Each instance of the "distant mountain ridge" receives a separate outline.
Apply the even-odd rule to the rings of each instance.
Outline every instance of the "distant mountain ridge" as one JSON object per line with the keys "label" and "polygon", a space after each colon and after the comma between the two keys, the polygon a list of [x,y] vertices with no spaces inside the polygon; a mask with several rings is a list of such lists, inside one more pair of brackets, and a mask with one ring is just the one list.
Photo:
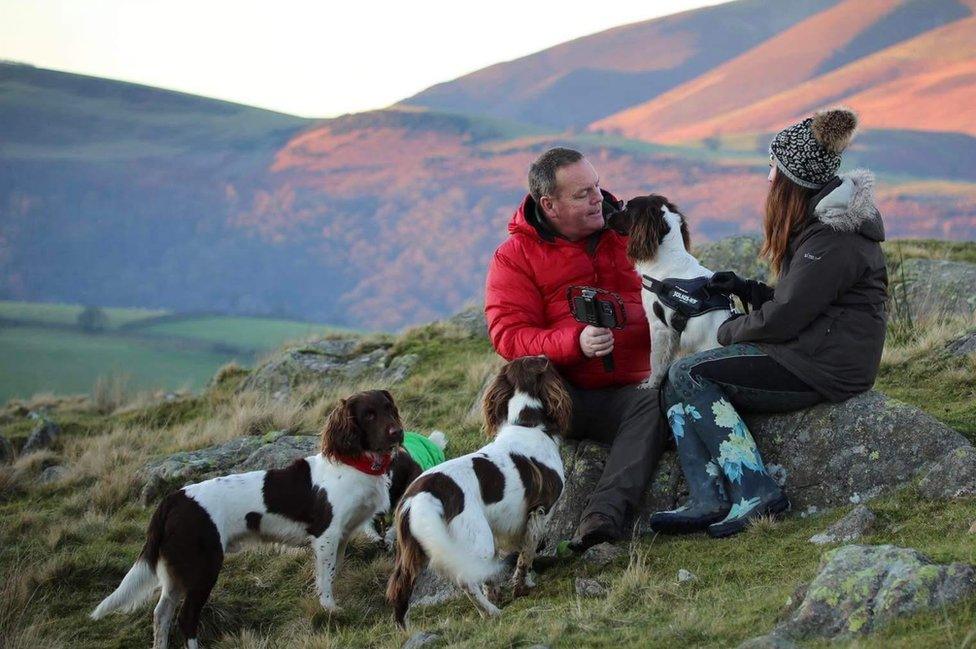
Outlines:
{"label": "distant mountain ridge", "polygon": [[[845,157],[845,169],[865,165],[878,173],[877,195],[891,236],[976,239],[976,133],[973,129],[975,0],[888,1],[870,0],[743,0],[608,30],[441,84],[388,109],[312,121],[185,94],[20,65],[0,64],[0,299],[45,300],[297,318],[363,329],[394,329],[435,319],[481,298],[486,265],[525,189],[525,172],[537,153],[554,144],[577,147],[594,160],[608,189],[624,199],[648,191],[666,194],[687,213],[696,242],[760,229],[769,137],[780,127],[818,107],[847,99],[861,110],[865,127]],[[784,58],[791,43],[802,44],[801,67]]]}

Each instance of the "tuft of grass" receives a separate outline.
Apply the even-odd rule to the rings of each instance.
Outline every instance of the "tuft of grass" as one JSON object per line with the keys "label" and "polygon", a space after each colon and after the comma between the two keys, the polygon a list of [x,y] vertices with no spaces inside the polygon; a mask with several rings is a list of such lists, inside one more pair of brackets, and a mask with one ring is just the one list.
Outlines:
{"label": "tuft of grass", "polygon": [[91,397],[97,412],[104,414],[110,414],[117,410],[127,403],[130,397],[130,387],[131,377],[123,373],[112,373],[106,376],[101,376],[96,380]]}

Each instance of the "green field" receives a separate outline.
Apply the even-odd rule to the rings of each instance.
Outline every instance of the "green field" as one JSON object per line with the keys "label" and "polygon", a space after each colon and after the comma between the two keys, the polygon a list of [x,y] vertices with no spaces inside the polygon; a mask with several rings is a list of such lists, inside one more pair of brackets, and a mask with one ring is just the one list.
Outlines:
{"label": "green field", "polygon": [[[77,320],[79,315],[85,307],[81,305],[11,301],[0,300],[0,320],[12,320],[28,323],[73,326],[77,324]],[[136,322],[165,315],[170,312],[163,310],[159,310],[136,308],[116,308],[108,307],[101,309],[108,319],[108,329],[114,329]]]}
{"label": "green field", "polygon": [[107,319],[105,331],[96,333],[85,332],[76,324],[83,307],[79,305],[0,301],[0,404],[12,398],[26,398],[43,391],[64,394],[89,393],[99,378],[124,375],[131,390],[192,388],[199,390],[220,366],[232,360],[249,365],[262,353],[290,341],[344,331],[327,325],[278,319],[204,315],[175,315],[163,310],[124,308],[102,308]]}
{"label": "green field", "polygon": [[150,322],[129,329],[144,335],[173,336],[258,350],[274,348],[289,340],[299,339],[312,335],[323,335],[329,333],[335,333],[342,330],[321,324],[274,319],[221,316],[203,316],[182,318],[154,323]]}
{"label": "green field", "polygon": [[22,326],[0,329],[0,403],[15,397],[26,397],[39,392],[53,392],[61,394],[89,393],[99,376],[124,375],[130,377],[129,385],[134,389],[202,387],[218,367],[233,359],[232,355],[214,353],[199,349],[182,349],[172,344],[155,344],[151,341],[101,334],[56,330],[39,327]]}

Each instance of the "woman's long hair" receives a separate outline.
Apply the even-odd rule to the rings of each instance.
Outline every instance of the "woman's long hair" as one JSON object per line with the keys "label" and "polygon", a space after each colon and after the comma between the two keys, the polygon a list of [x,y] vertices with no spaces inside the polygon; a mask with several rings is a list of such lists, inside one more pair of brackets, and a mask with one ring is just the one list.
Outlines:
{"label": "woman's long hair", "polygon": [[784,174],[777,170],[766,198],[764,225],[764,240],[760,254],[769,261],[774,275],[778,275],[787,252],[790,239],[802,230],[808,217],[808,204],[816,190],[808,189],[793,182]]}

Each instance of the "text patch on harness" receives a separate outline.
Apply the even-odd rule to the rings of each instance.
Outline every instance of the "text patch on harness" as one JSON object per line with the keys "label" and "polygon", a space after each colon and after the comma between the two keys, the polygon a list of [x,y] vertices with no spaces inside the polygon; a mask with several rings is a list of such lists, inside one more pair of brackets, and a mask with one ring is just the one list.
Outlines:
{"label": "text patch on harness", "polygon": [[692,318],[716,310],[724,310],[732,312],[735,308],[729,295],[709,291],[707,285],[710,278],[706,276],[688,279],[674,278],[666,278],[661,281],[642,274],[643,282],[643,288],[654,293],[662,303],[686,318]]}

